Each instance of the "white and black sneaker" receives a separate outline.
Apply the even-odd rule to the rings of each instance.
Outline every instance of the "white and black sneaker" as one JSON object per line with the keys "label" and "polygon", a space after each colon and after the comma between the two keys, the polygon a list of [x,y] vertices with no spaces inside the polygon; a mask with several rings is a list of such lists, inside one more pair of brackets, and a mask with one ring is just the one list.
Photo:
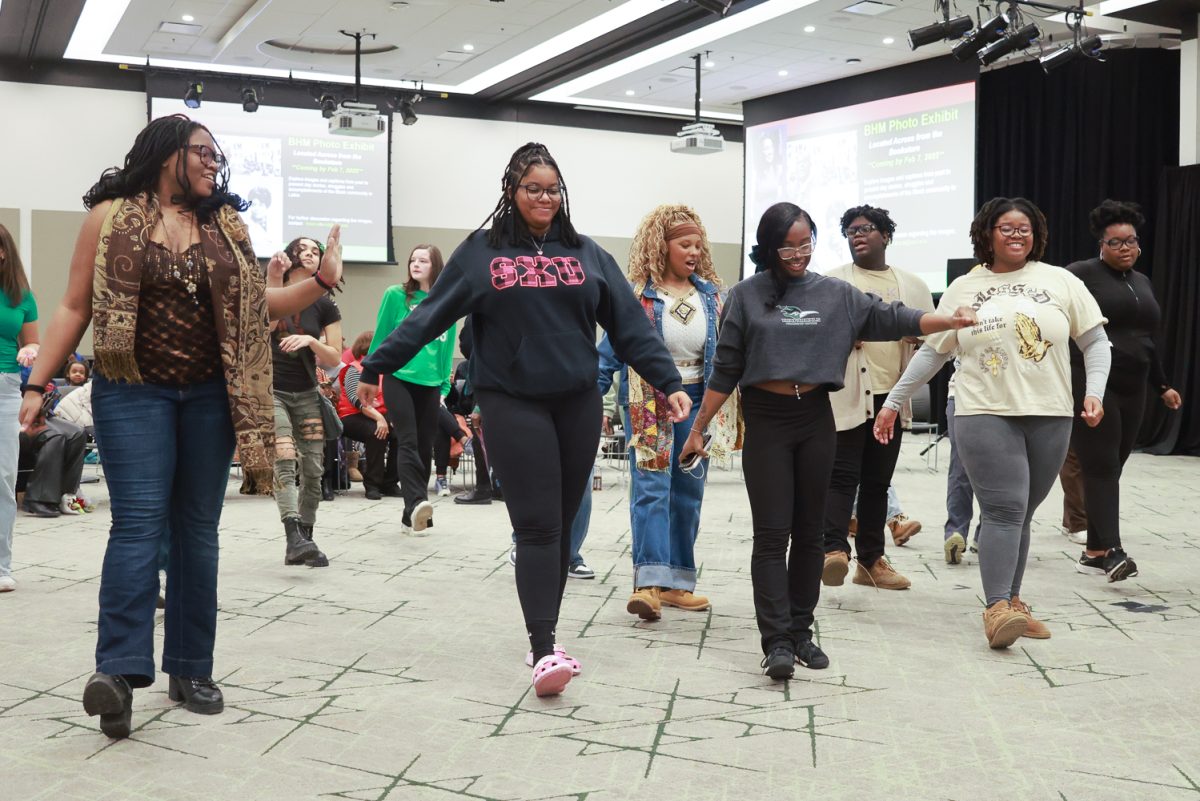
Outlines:
{"label": "white and black sneaker", "polygon": [[1105,556],[1089,556],[1084,551],[1075,565],[1076,570],[1080,573],[1090,575],[1104,575],[1105,571],[1104,566]]}
{"label": "white and black sneaker", "polygon": [[568,577],[575,579],[595,579],[595,573],[587,564],[581,561],[570,565],[568,571]]}
{"label": "white and black sneaker", "polygon": [[1104,570],[1109,582],[1114,582],[1137,576],[1138,570],[1135,562],[1121,549],[1111,549],[1104,558]]}
{"label": "white and black sneaker", "polygon": [[830,661],[827,655],[810,639],[803,639],[796,642],[795,655],[795,662],[809,669],[823,669],[828,668]]}
{"label": "white and black sneaker", "polygon": [[764,670],[765,675],[775,680],[787,680],[792,678],[794,674],[795,655],[791,647],[784,645],[777,645],[765,656],[760,665]]}

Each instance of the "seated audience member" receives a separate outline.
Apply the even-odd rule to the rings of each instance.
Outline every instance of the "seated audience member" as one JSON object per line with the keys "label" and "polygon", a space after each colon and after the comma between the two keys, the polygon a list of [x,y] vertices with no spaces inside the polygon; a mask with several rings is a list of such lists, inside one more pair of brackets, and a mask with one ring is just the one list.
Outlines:
{"label": "seated audience member", "polygon": [[362,358],[367,354],[374,332],[368,331],[359,335],[351,348],[351,361],[342,367],[338,381],[340,389],[336,404],[345,437],[363,443],[365,450],[365,468],[362,472],[364,489],[368,500],[380,500],[384,494],[398,496],[398,482],[397,443],[386,417],[386,407],[381,394],[373,404],[364,406],[359,400],[358,391]]}
{"label": "seated audience member", "polygon": [[[74,391],[64,395],[54,408],[54,417],[83,428],[90,439],[94,436],[94,431],[92,413],[92,385],[90,381],[82,385],[73,387]],[[76,363],[80,366],[87,367],[80,363]],[[72,377],[68,373],[68,381]]]}
{"label": "seated audience member", "polygon": [[23,509],[29,514],[39,517],[56,517],[62,514],[78,514],[85,510],[78,499],[78,489],[82,475],[87,437],[82,427],[53,416],[48,416],[29,430],[20,433],[20,447],[23,454],[33,458],[34,467],[26,485]]}

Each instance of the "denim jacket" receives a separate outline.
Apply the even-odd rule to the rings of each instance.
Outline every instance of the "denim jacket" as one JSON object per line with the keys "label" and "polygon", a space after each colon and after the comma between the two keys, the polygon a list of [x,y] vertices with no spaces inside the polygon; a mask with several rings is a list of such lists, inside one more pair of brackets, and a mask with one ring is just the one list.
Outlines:
{"label": "denim jacket", "polygon": [[[693,274],[690,278],[704,304],[707,330],[704,351],[703,379],[706,385],[711,373],[717,340],[718,302],[719,293],[715,284]],[[599,372],[598,387],[602,395],[607,393],[613,382],[614,373],[620,371],[620,379],[617,403],[620,408],[628,407],[628,367],[616,354],[606,334],[599,346]],[[651,299],[653,305],[655,329],[661,338],[663,329],[662,320],[665,303],[658,295],[652,284],[648,283],[643,291],[643,297]]]}

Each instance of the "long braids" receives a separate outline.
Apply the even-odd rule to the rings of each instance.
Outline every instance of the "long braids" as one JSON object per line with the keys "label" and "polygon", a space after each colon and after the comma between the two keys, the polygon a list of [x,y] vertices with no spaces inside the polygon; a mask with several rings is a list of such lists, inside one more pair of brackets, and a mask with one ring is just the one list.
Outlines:
{"label": "long braids", "polygon": [[531,237],[528,227],[515,206],[514,198],[522,178],[534,165],[543,165],[554,169],[558,176],[558,183],[562,193],[562,203],[554,219],[559,224],[559,235],[564,244],[573,248],[579,246],[580,241],[571,221],[567,188],[560,169],[544,144],[530,142],[517,149],[512,155],[501,180],[502,194],[495,208],[479,227],[481,229],[490,224],[487,234],[487,243],[492,247],[516,246]]}

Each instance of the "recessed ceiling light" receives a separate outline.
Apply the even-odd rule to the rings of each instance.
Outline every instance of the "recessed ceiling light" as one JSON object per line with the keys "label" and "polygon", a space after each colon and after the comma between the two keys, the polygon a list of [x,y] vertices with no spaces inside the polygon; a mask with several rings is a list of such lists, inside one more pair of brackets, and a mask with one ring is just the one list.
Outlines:
{"label": "recessed ceiling light", "polygon": [[896,42],[894,38],[889,36],[882,39],[884,45],[890,45]]}
{"label": "recessed ceiling light", "polygon": [[181,17],[182,21],[187,22],[193,22],[195,18],[190,14],[183,14]]}
{"label": "recessed ceiling light", "polygon": [[812,33],[816,31],[816,27],[812,25],[806,25],[803,30],[807,33]]}
{"label": "recessed ceiling light", "polygon": [[475,49],[474,45],[468,43],[463,45],[462,49],[467,52],[471,52]]}
{"label": "recessed ceiling light", "polygon": [[635,90],[631,89],[629,89],[625,91],[625,95],[628,96],[633,96],[636,94]]}
{"label": "recessed ceiling light", "polygon": [[706,60],[703,66],[708,69],[713,69],[715,66],[715,62],[711,60]]}
{"label": "recessed ceiling light", "polygon": [[785,77],[789,74],[787,70],[779,70],[778,72],[778,76],[781,77]]}

